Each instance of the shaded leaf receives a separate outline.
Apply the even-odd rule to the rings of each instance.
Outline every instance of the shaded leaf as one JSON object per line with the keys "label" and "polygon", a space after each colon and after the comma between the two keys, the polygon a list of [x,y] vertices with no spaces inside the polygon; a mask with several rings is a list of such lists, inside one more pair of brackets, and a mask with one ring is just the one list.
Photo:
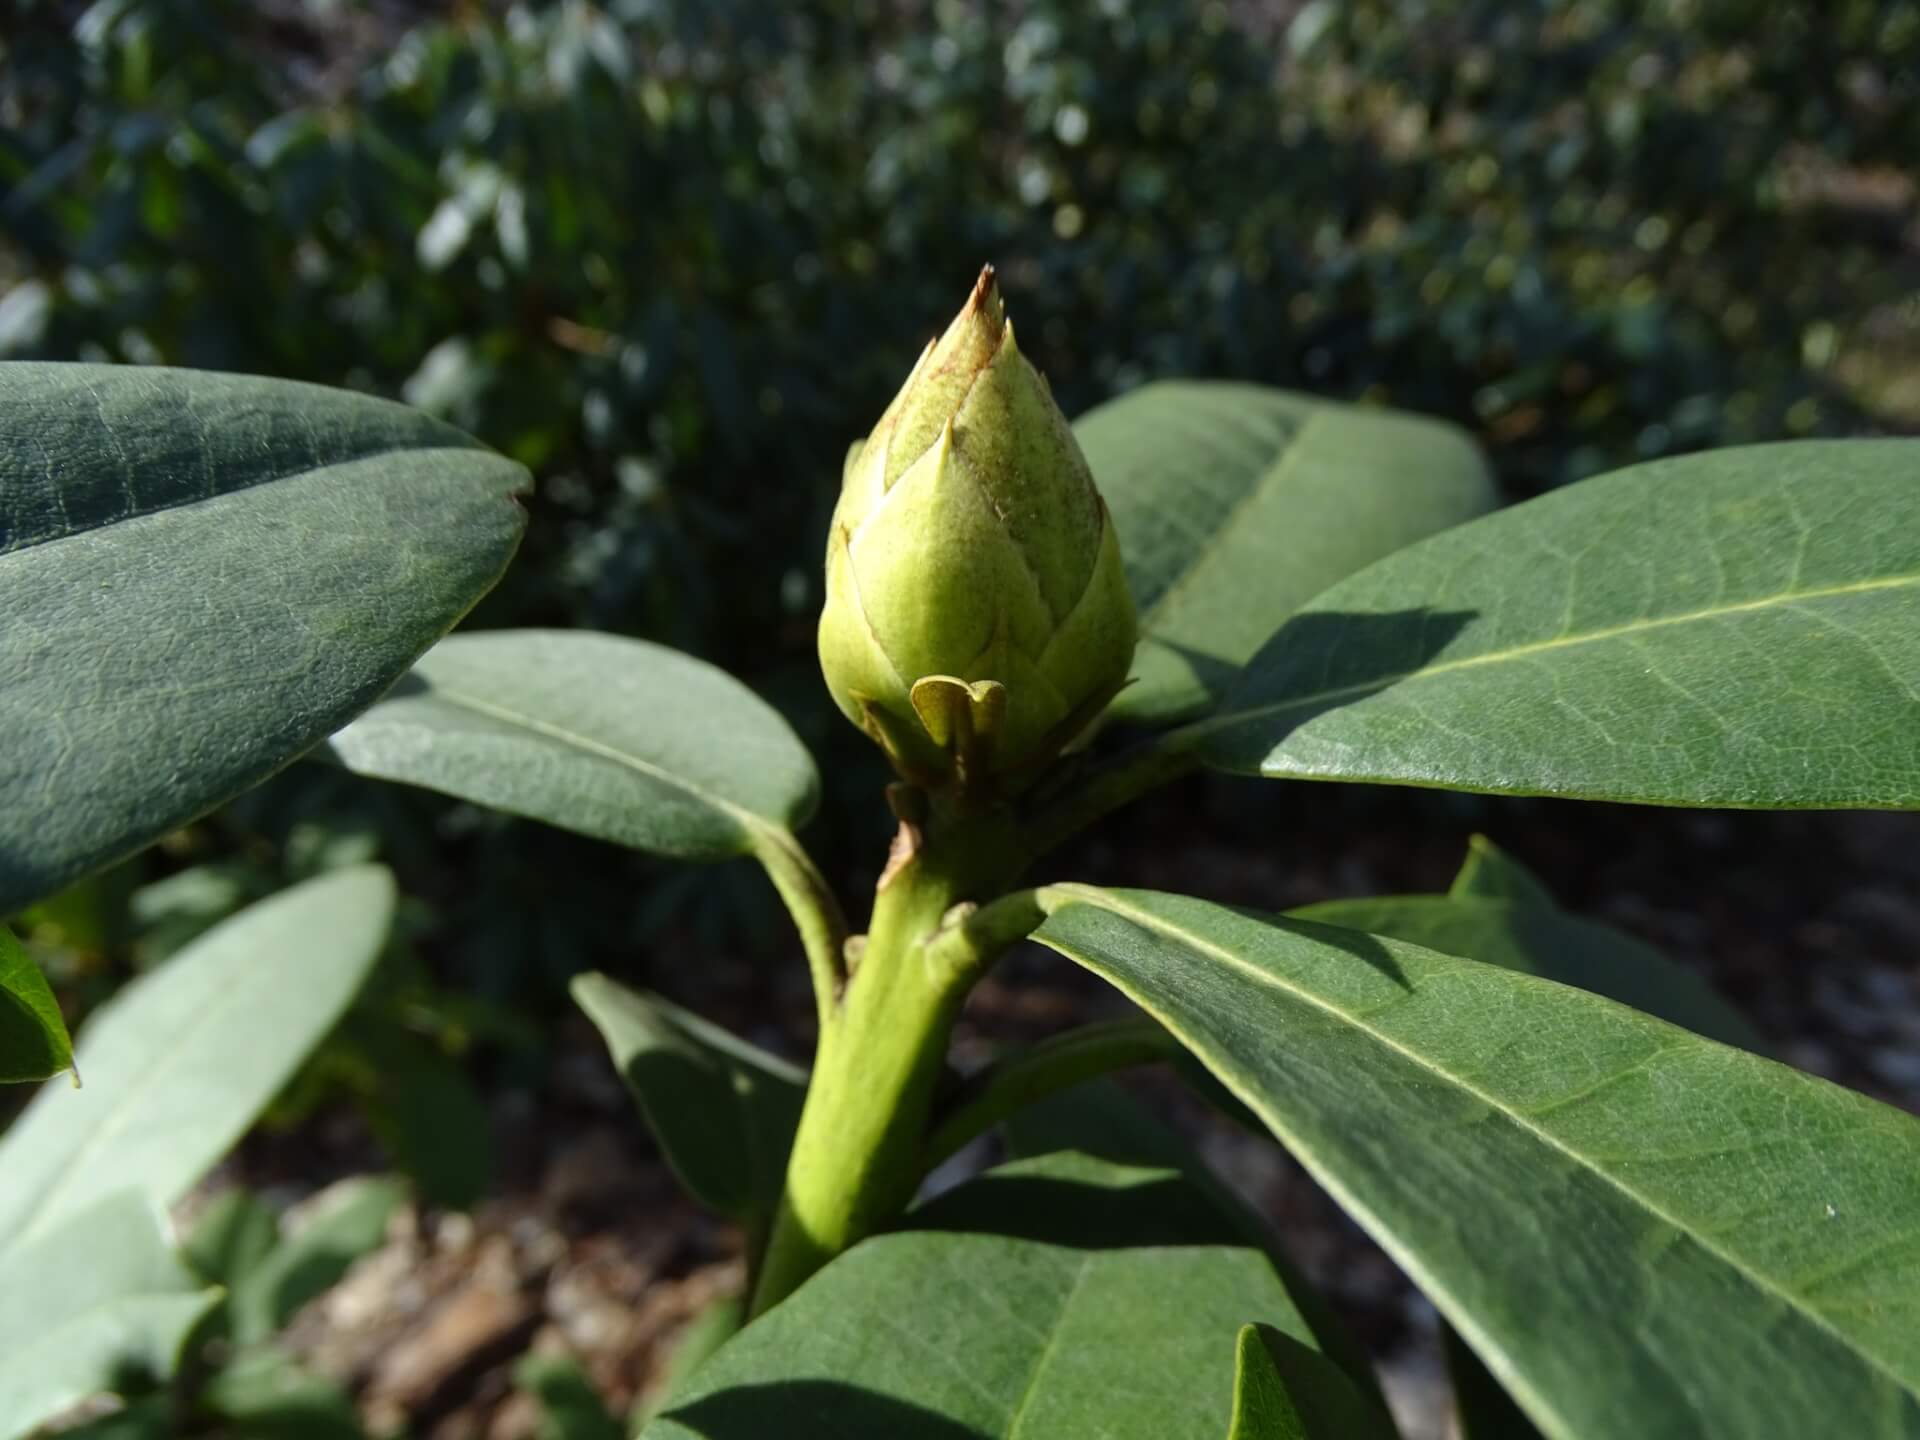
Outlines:
{"label": "shaded leaf", "polygon": [[1920,1144],[1920,1120],[1846,1090],[1577,990],[1399,942],[1301,922],[1269,920],[1182,897],[1066,886],[1047,891],[1054,910],[1036,937],[1108,978],[1179,1037],[1234,1090],[1432,1298],[1547,1436],[1628,1437],[1685,1432],[1750,1440],[1818,1434],[1920,1435]]}
{"label": "shaded leaf", "polygon": [[646,1440],[766,1440],[898,1440],[978,1440],[982,1437],[1047,1436],[1062,1440],[1165,1440],[1169,1436],[1226,1432],[1233,1388],[1228,1340],[1248,1319],[1263,1320],[1309,1343],[1304,1326],[1263,1252],[1245,1245],[1211,1205],[1172,1171],[1121,1167],[1067,1152],[1002,1167],[914,1211],[905,1230],[868,1239],[842,1255],[722,1347],[694,1376],[689,1391],[643,1431]]}
{"label": "shaded leaf", "polygon": [[162,1394],[142,1398],[98,1418],[59,1432],[62,1440],[172,1440],[174,1433],[172,1396]]}
{"label": "shaded leaf", "polygon": [[71,1042],[57,1001],[40,970],[9,931],[0,924],[0,1083],[38,1082],[64,1072],[72,1063]]}
{"label": "shaded leaf", "polygon": [[274,1214],[251,1189],[236,1186],[210,1201],[183,1244],[183,1259],[206,1281],[230,1289],[251,1274],[278,1244],[278,1224]]}
{"label": "shaded leaf", "polygon": [[1482,835],[1470,836],[1467,857],[1447,892],[1452,898],[1500,900],[1522,905],[1556,908],[1557,903],[1551,893],[1532,873]]}
{"label": "shaded leaf", "polygon": [[538,1440],[625,1440],[626,1428],[609,1412],[589,1378],[577,1362],[568,1356],[534,1353],[523,1358],[514,1369],[515,1387],[533,1398],[541,1414],[535,1432]]}
{"label": "shaded leaf", "polygon": [[749,853],[757,830],[801,825],[817,803],[818,778],[810,755],[779,714],[736,679],[698,659],[649,642],[582,631],[512,630],[457,635],[434,648],[390,696],[332,739],[331,753],[356,773],[422,786],[604,840],[681,858],[712,859]]}
{"label": "shaded leaf", "polygon": [[224,1154],[337,1020],[380,952],[394,908],[394,883],[384,868],[365,866],[334,871],[261,902],[220,925],[156,970],[127,986],[86,1024],[75,1054],[86,1087],[47,1084],[0,1141],[0,1255],[48,1229],[62,1216],[127,1187],[163,1206],[172,1204]]}
{"label": "shaded leaf", "polygon": [[102,1193],[69,1210],[30,1244],[12,1244],[0,1254],[0,1355],[0,1437],[31,1433],[38,1423],[95,1394],[126,1386],[135,1388],[172,1375],[185,1338],[220,1295],[203,1286],[168,1248],[152,1201],[135,1190]]}
{"label": "shaded leaf", "polygon": [[[1317,1349],[1384,1413],[1386,1404],[1367,1354],[1337,1320],[1324,1298],[1302,1275],[1277,1243],[1270,1225],[1215,1174],[1193,1147],[1127,1095],[1111,1078],[1086,1083],[1048,1097],[1011,1115],[1002,1127],[1008,1151],[1015,1159],[1073,1149],[1117,1164],[1175,1170],[1213,1205],[1244,1241],[1265,1251],[1312,1335]],[[1196,1065],[1211,1087],[1219,1090],[1218,1083]],[[1247,1113],[1246,1120],[1258,1128],[1258,1118]]]}
{"label": "shaded leaf", "polygon": [[1398,1434],[1387,1415],[1355,1389],[1348,1377],[1325,1357],[1272,1327],[1250,1324],[1242,1328],[1237,1339],[1233,1413],[1227,1440],[1361,1440],[1365,1437],[1391,1437]]}
{"label": "shaded leaf", "polygon": [[349,1397],[333,1380],[300,1368],[291,1357],[268,1345],[241,1351],[209,1378],[197,1397],[200,1408],[226,1425],[220,1433],[252,1440],[364,1440],[365,1433]]}
{"label": "shaded leaf", "polygon": [[300,1308],[338,1282],[354,1261],[378,1247],[385,1239],[388,1223],[403,1198],[402,1186],[390,1179],[358,1179],[341,1182],[319,1197],[301,1225],[232,1285],[228,1302],[233,1339],[243,1346],[263,1341],[285,1325]]}
{"label": "shaded leaf", "polygon": [[0,367],[0,565],[0,791],[0,916],[132,851],[250,787],[323,739],[372,701],[494,584],[517,545],[525,516],[511,497],[526,474],[455,429],[386,401],[294,382],[161,368],[15,362]]}
{"label": "shaded leaf", "polygon": [[[1289,913],[1295,918],[1403,940],[1437,951],[1553,980],[1602,995],[1708,1037],[1764,1055],[1769,1047],[1747,1020],[1700,978],[1627,933],[1559,911],[1543,888],[1515,862],[1486,846],[1482,853],[1498,857],[1499,877],[1474,856],[1449,894],[1337,900],[1302,907]],[[1519,901],[1461,892],[1470,886],[1529,897]]]}
{"label": "shaded leaf", "polygon": [[1083,414],[1073,427],[1115,521],[1143,630],[1130,685],[1112,705],[1116,718],[1158,723],[1207,708],[1291,612],[1341,578],[1412,541],[1490,510],[1497,500],[1483,461],[1467,435],[1450,425],[1414,415],[1342,405],[1265,387],[1213,380],[1148,384]]}
{"label": "shaded leaf", "polygon": [[1241,773],[1683,805],[1762,808],[1920,807],[1920,441],[1860,440],[1753,446],[1650,463],[1570,487],[1416,544],[1325,592],[1277,633],[1206,728],[1201,754],[1213,766]]}
{"label": "shaded leaf", "polygon": [[806,1073],[657,996],[628,988],[600,973],[577,976],[570,986],[574,998],[601,1034],[615,1063],[676,1176],[696,1201],[750,1226],[768,1220],[777,1206],[805,1091]]}
{"label": "shaded leaf", "polygon": [[362,1107],[370,1126],[393,1166],[411,1179],[424,1205],[461,1210],[474,1206],[485,1189],[493,1164],[491,1122],[484,1102],[464,1069],[435,1044],[396,1025],[352,1016],[348,1044],[367,1060],[373,1091],[364,1097]]}

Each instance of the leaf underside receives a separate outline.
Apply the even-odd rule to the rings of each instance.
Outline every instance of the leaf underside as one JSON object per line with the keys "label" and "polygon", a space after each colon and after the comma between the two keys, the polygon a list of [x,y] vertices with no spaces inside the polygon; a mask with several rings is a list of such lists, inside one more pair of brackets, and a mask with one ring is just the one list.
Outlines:
{"label": "leaf underside", "polygon": [[8,1301],[0,1310],[0,1437],[11,1440],[93,1394],[125,1386],[138,1388],[172,1374],[186,1336],[220,1296],[192,1275],[168,1247],[155,1206],[137,1190],[123,1189],[102,1194],[68,1211],[36,1241],[0,1252],[0,1292]]}
{"label": "leaf underside", "polygon": [[615,1063],[675,1174],[695,1200],[751,1227],[769,1221],[781,1195],[788,1157],[805,1093],[805,1073],[654,995],[632,989],[596,972],[574,978],[571,994],[601,1034]]}
{"label": "leaf underside", "polygon": [[382,867],[360,866],[331,872],[246,909],[123,990],[83,1028],[75,1055],[85,1088],[49,1082],[0,1139],[0,1259],[101,1197],[126,1189],[145,1195],[156,1208],[173,1204],[227,1151],[344,1011],[382,949],[394,906],[393,880]]}

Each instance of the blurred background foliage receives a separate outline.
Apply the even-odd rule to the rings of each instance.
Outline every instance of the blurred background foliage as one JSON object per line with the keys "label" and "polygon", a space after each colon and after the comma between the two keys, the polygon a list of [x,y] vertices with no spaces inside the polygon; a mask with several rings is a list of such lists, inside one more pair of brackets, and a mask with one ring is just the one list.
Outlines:
{"label": "blurred background foliage", "polygon": [[[1765,439],[1920,427],[1920,0],[1229,0],[641,0],[435,7],[390,0],[11,0],[0,99],[0,355],[192,365],[293,377],[391,394],[456,421],[537,474],[523,558],[474,623],[580,625],[651,636],[741,672],[795,719],[844,799],[809,836],[834,873],[868,885],[883,842],[874,757],[826,705],[811,652],[821,547],[842,458],[988,259],[1000,266],[1023,342],[1070,414],[1155,375],[1234,376],[1446,415],[1476,432],[1515,498],[1644,457]],[[463,1085],[459,1062],[477,1046],[501,1066],[540,1064],[536,1015],[558,1011],[565,977],[588,965],[672,974],[678,954],[728,955],[701,983],[804,987],[780,915],[751,870],[668,871],[602,847],[303,765],[139,861],[28,917],[28,931],[79,1009],[237,905],[319,868],[380,853],[418,899],[399,957],[285,1107],[336,1084],[369,1100],[375,1131],[416,1175],[432,1170],[397,1094]],[[477,1184],[459,1155],[432,1185],[456,1203]]]}

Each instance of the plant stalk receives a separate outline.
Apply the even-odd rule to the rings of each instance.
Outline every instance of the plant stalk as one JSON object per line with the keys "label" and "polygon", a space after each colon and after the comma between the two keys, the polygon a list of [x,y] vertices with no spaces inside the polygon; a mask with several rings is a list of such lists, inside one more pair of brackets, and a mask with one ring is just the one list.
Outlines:
{"label": "plant stalk", "polygon": [[760,1270],[750,1312],[757,1316],[784,1298],[829,1260],[903,1212],[918,1184],[921,1152],[933,1096],[959,1009],[988,956],[975,944],[934,943],[951,908],[1003,872],[1008,848],[1000,816],[979,822],[961,822],[937,841],[924,841],[912,826],[903,825],[904,849],[898,851],[878,894],[866,946],[825,1020],[789,1164],[786,1186]]}

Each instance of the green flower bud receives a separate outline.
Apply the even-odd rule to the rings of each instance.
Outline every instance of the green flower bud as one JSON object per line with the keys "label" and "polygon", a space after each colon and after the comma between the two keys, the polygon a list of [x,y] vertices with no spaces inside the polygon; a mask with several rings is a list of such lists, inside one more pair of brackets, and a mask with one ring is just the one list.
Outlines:
{"label": "green flower bud", "polygon": [[1137,634],[1114,528],[1073,434],[1040,376],[1019,352],[990,266],[956,319],[926,351],[868,438],[849,455],[829,540],[826,593],[818,640],[825,679],[840,709],[885,748],[898,771],[917,783],[1017,789],[1085,729],[1126,680]]}

